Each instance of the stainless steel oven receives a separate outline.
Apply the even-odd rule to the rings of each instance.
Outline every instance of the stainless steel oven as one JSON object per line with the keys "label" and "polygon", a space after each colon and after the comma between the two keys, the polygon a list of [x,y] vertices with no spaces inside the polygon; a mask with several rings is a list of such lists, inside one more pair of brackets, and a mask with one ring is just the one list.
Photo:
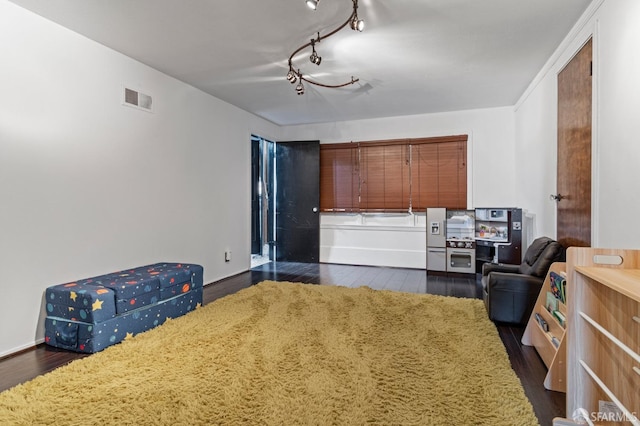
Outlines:
{"label": "stainless steel oven", "polygon": [[475,260],[476,253],[475,250],[475,210],[447,210],[447,214],[446,231],[447,229],[446,242],[447,249],[446,254],[447,272],[452,272],[474,274],[476,269]]}
{"label": "stainless steel oven", "polygon": [[475,241],[461,240],[455,241],[451,240],[448,241],[447,254],[447,271],[450,272],[467,273],[472,274],[476,272],[475,259]]}

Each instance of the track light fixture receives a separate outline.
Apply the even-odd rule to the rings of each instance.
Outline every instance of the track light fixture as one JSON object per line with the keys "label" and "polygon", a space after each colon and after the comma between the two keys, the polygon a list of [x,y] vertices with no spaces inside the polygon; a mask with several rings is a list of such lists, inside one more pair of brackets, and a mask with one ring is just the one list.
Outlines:
{"label": "track light fixture", "polygon": [[[312,53],[310,57],[310,61],[315,64],[319,66],[321,62],[321,57],[319,56],[318,55],[315,49],[315,39],[312,39],[311,42],[312,49]],[[318,36],[319,38],[319,34],[318,32]]]}
{"label": "track light fixture", "polygon": [[295,72],[291,69],[290,69],[287,75],[287,79],[293,84],[297,81],[297,76]]}
{"label": "track light fixture", "polygon": [[357,13],[358,3],[357,5],[357,0],[353,0],[354,5],[353,10],[352,17],[350,23],[352,30],[362,32],[364,28],[364,21],[359,19]]}
{"label": "track light fixture", "polygon": [[357,15],[355,15],[351,21],[350,24],[351,28],[355,31],[357,31],[362,32],[364,28],[364,21],[359,19]]}
{"label": "track light fixture", "polygon": [[[321,38],[320,32],[317,33],[317,37],[310,40],[310,42],[300,47],[291,54],[288,60],[289,70],[286,79],[294,85],[299,79],[299,83],[296,87],[296,93],[300,95],[304,94],[304,88],[303,81],[319,86],[329,88],[338,88],[353,84],[360,80],[352,76],[350,81],[342,84],[333,85],[329,84],[324,84],[310,79],[302,74],[299,69],[296,71],[293,66],[293,57],[305,48],[312,47],[312,52],[309,58],[309,61],[319,66],[322,59],[317,53],[315,49],[315,44],[333,35],[348,25],[355,31],[361,32],[364,28],[364,21],[358,18],[357,12],[358,6],[358,0],[352,0],[353,6],[352,12],[348,19],[341,25]],[[306,5],[315,11],[320,0],[306,0]]]}

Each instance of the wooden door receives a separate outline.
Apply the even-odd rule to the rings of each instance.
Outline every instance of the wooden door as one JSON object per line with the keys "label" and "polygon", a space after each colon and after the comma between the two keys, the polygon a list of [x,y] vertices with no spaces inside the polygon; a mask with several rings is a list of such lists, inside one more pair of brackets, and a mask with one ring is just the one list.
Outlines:
{"label": "wooden door", "polygon": [[320,177],[319,166],[319,141],[310,142],[276,142],[276,239],[275,243],[276,253],[275,260],[280,261],[314,263],[319,262],[319,181]]}
{"label": "wooden door", "polygon": [[592,135],[592,42],[591,38],[558,75],[558,111],[557,184],[557,240],[564,246],[591,246],[591,157]]}

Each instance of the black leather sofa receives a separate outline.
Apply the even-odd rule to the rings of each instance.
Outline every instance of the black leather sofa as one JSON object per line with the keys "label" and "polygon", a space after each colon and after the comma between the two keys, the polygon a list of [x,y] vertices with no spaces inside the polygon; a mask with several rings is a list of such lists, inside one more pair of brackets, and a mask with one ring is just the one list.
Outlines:
{"label": "black leather sofa", "polygon": [[547,237],[540,237],[532,242],[525,254],[523,261],[520,265],[499,264],[489,263],[483,265],[482,274],[483,299],[490,319],[499,322],[518,324],[525,324],[529,318],[547,273],[552,263],[565,261],[565,249],[556,241]]}

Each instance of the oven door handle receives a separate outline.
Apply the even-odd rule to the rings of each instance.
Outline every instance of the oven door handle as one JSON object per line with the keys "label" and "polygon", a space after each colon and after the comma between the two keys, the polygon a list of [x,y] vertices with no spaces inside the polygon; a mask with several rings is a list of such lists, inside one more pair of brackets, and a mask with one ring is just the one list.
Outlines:
{"label": "oven door handle", "polygon": [[497,248],[505,246],[509,246],[512,244],[509,242],[496,242],[495,244],[494,242],[494,247]]}
{"label": "oven door handle", "polygon": [[451,251],[451,254],[458,254],[467,255],[471,255],[470,250],[471,251],[474,249],[469,249],[470,251]]}

